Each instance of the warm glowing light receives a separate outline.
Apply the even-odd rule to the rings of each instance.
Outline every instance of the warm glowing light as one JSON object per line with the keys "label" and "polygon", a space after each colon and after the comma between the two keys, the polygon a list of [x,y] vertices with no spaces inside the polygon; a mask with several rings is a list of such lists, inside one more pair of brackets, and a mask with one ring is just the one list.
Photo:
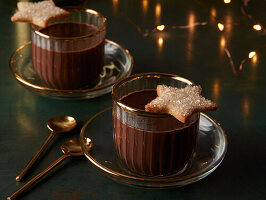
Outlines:
{"label": "warm glowing light", "polygon": [[231,35],[232,26],[233,22],[232,21],[232,17],[231,13],[228,13],[225,18],[226,30],[227,38],[228,40],[230,33]]}
{"label": "warm glowing light", "polygon": [[161,4],[159,3],[157,3],[155,9],[156,23],[158,24],[160,22],[161,12]]}
{"label": "warm glowing light", "polygon": [[218,27],[220,31],[223,31],[224,29],[224,25],[220,23],[218,23]]}
{"label": "warm glowing light", "polygon": [[213,92],[215,100],[217,100],[219,96],[220,90],[220,85],[219,80],[216,79],[213,85]]}
{"label": "warm glowing light", "polygon": [[252,67],[255,68],[257,63],[258,57],[255,51],[251,51],[253,52],[250,52],[248,56],[249,58],[250,60],[251,58]]}
{"label": "warm glowing light", "polygon": [[158,27],[157,25],[157,30],[162,31],[165,29],[165,25],[159,25]]}
{"label": "warm glowing light", "polygon": [[163,46],[163,43],[164,41],[162,37],[159,37],[157,43],[158,41],[158,46],[161,47]]}
{"label": "warm glowing light", "polygon": [[161,13],[161,4],[157,3],[156,6],[155,11],[156,17],[160,17]]}
{"label": "warm glowing light", "polygon": [[[252,63],[255,64],[257,63],[258,57],[259,56],[255,55],[252,57]],[[254,64],[254,66],[255,66],[255,65]]]}
{"label": "warm glowing light", "polygon": [[222,36],[220,41],[220,45],[221,47],[225,47],[226,41],[224,37],[225,36]]}
{"label": "warm glowing light", "polygon": [[194,13],[190,13],[189,15],[188,24],[192,30],[193,29],[194,29],[195,20],[195,16]]}
{"label": "warm glowing light", "polygon": [[220,48],[222,52],[223,52],[226,45],[226,41],[224,36],[222,35],[220,39]]}
{"label": "warm glowing light", "polygon": [[144,16],[147,12],[148,6],[148,0],[142,0],[142,6],[143,14]]}
{"label": "warm glowing light", "polygon": [[259,31],[262,29],[261,25],[257,24],[253,26],[253,29]]}
{"label": "warm glowing light", "polygon": [[162,37],[159,37],[157,40],[158,50],[159,55],[162,51],[164,40]]}
{"label": "warm glowing light", "polygon": [[216,17],[216,10],[217,9],[213,8],[211,10],[211,15],[214,17]]}
{"label": "warm glowing light", "polygon": [[117,12],[118,8],[118,1],[120,0],[112,0],[113,4],[114,11]]}
{"label": "warm glowing light", "polygon": [[210,17],[211,23],[215,23],[216,21],[216,9],[215,8],[211,8],[210,15],[211,13]]}
{"label": "warm glowing light", "polygon": [[188,32],[187,49],[187,54],[186,52],[187,59],[189,62],[192,61],[193,49],[193,43],[195,24],[196,19],[195,18],[195,14],[194,12],[190,12],[188,18],[188,25],[189,27]]}
{"label": "warm glowing light", "polygon": [[224,3],[228,4],[226,3],[231,3],[231,0],[224,0]]}
{"label": "warm glowing light", "polygon": [[250,59],[254,57],[256,54],[256,53],[257,52],[253,51],[249,53],[249,57]]}

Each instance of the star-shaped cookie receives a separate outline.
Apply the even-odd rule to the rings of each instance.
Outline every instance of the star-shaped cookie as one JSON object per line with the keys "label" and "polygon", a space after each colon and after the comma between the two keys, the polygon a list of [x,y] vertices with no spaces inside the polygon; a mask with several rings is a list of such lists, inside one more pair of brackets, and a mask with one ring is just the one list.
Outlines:
{"label": "star-shaped cookie", "polygon": [[49,21],[70,16],[70,13],[63,9],[56,6],[52,0],[44,0],[46,1],[36,2],[18,2],[17,5],[18,11],[11,17],[11,21],[14,22],[28,22],[36,25],[42,27],[46,27],[49,22]]}
{"label": "star-shaped cookie", "polygon": [[201,92],[202,90],[200,86],[188,86],[184,88],[177,88],[169,86],[163,85],[157,85],[157,93],[158,97],[145,106],[145,110],[148,112],[161,113],[168,113],[172,115],[181,122],[185,123],[193,113],[198,112],[217,110],[217,106],[213,101],[208,100],[201,96]]}

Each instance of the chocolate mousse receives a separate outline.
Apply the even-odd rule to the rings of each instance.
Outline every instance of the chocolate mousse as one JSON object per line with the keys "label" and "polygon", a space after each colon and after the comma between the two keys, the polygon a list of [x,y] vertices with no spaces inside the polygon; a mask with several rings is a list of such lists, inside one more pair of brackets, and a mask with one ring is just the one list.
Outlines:
{"label": "chocolate mousse", "polygon": [[[32,51],[33,65],[36,72],[43,82],[51,87],[59,89],[76,89],[84,87],[92,87],[97,84],[104,62],[104,39],[98,42],[89,43],[86,36],[95,32],[99,29],[96,26],[84,23],[70,22],[63,22],[59,23],[55,23],[39,30],[40,33],[48,35],[53,38],[44,40],[34,38],[35,36],[33,35]],[[78,41],[74,39],[78,37]],[[52,39],[57,38],[56,40]]]}
{"label": "chocolate mousse", "polygon": [[[197,113],[193,114],[188,122],[183,123],[176,119],[172,116],[167,114],[158,114],[150,113],[156,117],[140,117],[134,118],[133,114],[127,113],[122,109],[115,105],[113,112],[113,136],[114,144],[118,156],[122,161],[131,171],[142,175],[153,176],[168,175],[182,170],[190,160],[196,147],[199,122],[199,114]],[[145,105],[157,97],[156,90],[141,90],[129,94],[121,98],[120,102],[129,107],[145,111]]]}

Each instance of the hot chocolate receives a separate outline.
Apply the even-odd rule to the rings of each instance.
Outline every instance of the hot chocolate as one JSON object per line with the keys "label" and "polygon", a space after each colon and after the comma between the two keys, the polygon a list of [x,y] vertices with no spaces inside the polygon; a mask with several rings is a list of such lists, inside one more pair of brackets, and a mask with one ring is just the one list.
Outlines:
{"label": "hot chocolate", "polygon": [[61,22],[59,23],[52,24],[45,28],[39,30],[40,34],[48,35],[51,39],[43,38],[36,34],[33,34],[32,51],[33,65],[36,72],[42,81],[49,86],[58,89],[76,89],[84,87],[91,87],[97,84],[104,62],[104,37],[99,40],[98,38],[93,40],[92,37],[86,37],[98,31],[97,27],[91,24],[75,22]]}
{"label": "hot chocolate", "polygon": [[[124,114],[124,111],[116,106],[113,110],[113,137],[114,143],[118,156],[131,171],[144,175],[150,176],[167,175],[182,170],[191,158],[196,146],[198,131],[198,126],[199,122],[198,117],[198,113],[191,117],[191,119],[188,123],[184,124],[173,117],[169,115],[153,117],[147,119],[140,116],[136,118],[127,114]],[[130,93],[121,98],[120,102],[127,106],[145,111],[145,105],[155,98],[157,95],[156,90],[143,90]]]}

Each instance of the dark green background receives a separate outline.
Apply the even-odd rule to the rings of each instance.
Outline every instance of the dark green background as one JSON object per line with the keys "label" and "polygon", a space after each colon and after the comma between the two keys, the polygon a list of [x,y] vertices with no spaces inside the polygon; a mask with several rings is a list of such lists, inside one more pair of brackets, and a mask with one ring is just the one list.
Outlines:
{"label": "dark green background", "polygon": [[[165,190],[153,190],[130,187],[115,183],[98,172],[84,157],[69,159],[62,164],[21,198],[26,200],[35,199],[64,200],[99,199],[205,199],[266,199],[265,182],[266,178],[265,167],[265,156],[266,126],[265,122],[266,102],[265,84],[266,68],[265,29],[259,32],[252,29],[253,24],[258,23],[265,27],[265,1],[250,1],[246,7],[240,0],[236,0],[229,4],[224,4],[222,0],[179,0],[155,1],[147,0],[148,4],[146,12],[143,6],[144,0],[89,0],[78,5],[97,10],[108,18],[107,38],[118,43],[128,49],[134,57],[134,66],[133,73],[152,72],[163,72],[177,74],[189,79],[202,86],[204,96],[217,102],[219,109],[215,112],[206,113],[220,123],[228,136],[228,152],[223,162],[211,175],[200,181],[185,187]],[[110,94],[89,100],[56,100],[39,96],[19,85],[10,72],[8,63],[11,55],[18,47],[30,40],[29,26],[25,24],[16,24],[11,22],[10,18],[16,9],[16,1],[12,0],[5,1],[0,0],[0,120],[0,199],[4,199],[18,189],[23,183],[16,183],[15,178],[49,134],[45,124],[51,116],[66,114],[74,116],[78,121],[79,125],[72,134],[57,136],[28,178],[32,177],[61,155],[60,146],[62,142],[74,136],[78,137],[81,126],[95,113],[111,105],[111,98]],[[229,60],[225,53],[224,48],[228,49],[238,73],[234,74]],[[185,26],[195,22],[206,22],[206,25],[192,27],[183,29],[175,26]],[[151,32],[159,24],[167,25],[165,32]],[[257,60],[247,59],[249,52],[256,50]],[[223,32],[219,31],[217,27],[218,21],[226,25]],[[155,13],[157,5],[161,5],[161,14],[157,18]],[[158,47],[157,41],[159,37],[163,38],[163,47]],[[239,72],[240,63],[245,60],[243,70]],[[150,33],[146,38],[143,34],[147,29]],[[226,46],[220,44],[223,37]],[[66,1],[55,1],[60,5]],[[241,8],[245,10],[247,14],[241,13]],[[251,18],[246,15],[250,14]]]}

